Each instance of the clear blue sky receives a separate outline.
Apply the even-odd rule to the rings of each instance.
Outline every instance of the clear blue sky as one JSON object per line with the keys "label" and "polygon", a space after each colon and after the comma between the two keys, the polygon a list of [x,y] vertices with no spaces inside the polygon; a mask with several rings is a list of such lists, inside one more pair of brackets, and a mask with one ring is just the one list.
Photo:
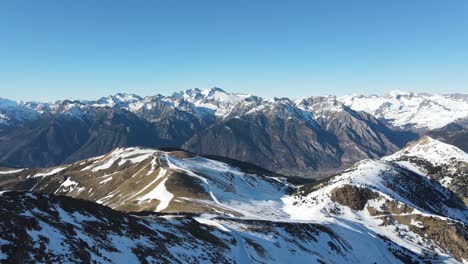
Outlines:
{"label": "clear blue sky", "polygon": [[224,0],[209,1],[201,0],[135,0],[131,1],[103,0],[2,0],[0,4],[0,97],[25,100],[50,100],[70,98],[94,98],[119,92],[128,92],[142,95],[165,94],[194,87],[203,88],[217,86],[229,91],[252,93],[267,97],[279,96],[300,97],[309,95],[359,93],[379,93],[393,89],[438,92],[468,92],[468,0],[394,0],[390,1],[330,0],[284,1]]}

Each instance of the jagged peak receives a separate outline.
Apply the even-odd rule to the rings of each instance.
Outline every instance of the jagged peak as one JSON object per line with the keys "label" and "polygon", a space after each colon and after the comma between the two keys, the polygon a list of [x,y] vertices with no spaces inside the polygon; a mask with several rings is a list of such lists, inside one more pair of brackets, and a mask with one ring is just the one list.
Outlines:
{"label": "jagged peak", "polygon": [[202,89],[201,91],[202,93],[208,95],[206,96],[210,96],[214,94],[215,93],[220,93],[229,94],[226,91],[218,87],[212,87],[214,88]]}
{"label": "jagged peak", "polygon": [[414,94],[413,92],[404,91],[400,90],[392,90],[384,94],[392,97],[393,97],[409,95]]}
{"label": "jagged peak", "polygon": [[106,104],[111,107],[115,106],[117,104],[127,103],[132,103],[143,100],[143,98],[139,96],[134,94],[124,93],[118,93],[114,95],[110,95],[106,97],[103,97],[94,102],[96,103],[94,104]]}
{"label": "jagged peak", "polygon": [[[380,119],[387,120],[390,125],[404,129],[411,128],[434,129],[442,127],[460,118],[465,118],[468,114],[468,103],[467,98],[459,95],[443,95],[407,92],[395,90],[382,95],[363,96],[350,95],[338,97],[333,95],[315,96],[294,100],[287,98],[264,99],[253,95],[228,92],[218,87],[211,88],[193,88],[178,92],[170,96],[150,96],[142,97],[129,93],[119,93],[91,101],[79,100],[73,102],[80,102],[80,107],[99,107],[122,108],[134,112],[144,109],[153,110],[155,101],[165,101],[181,109],[202,116],[227,118],[233,111],[241,113],[246,112],[250,109],[263,109],[262,105],[268,106],[274,104],[286,104],[317,114],[346,111],[350,108],[355,111],[364,111]],[[62,100],[51,104],[27,103],[20,103],[5,99],[0,99],[0,109],[20,109],[22,106],[25,110],[29,109],[39,114],[58,110]],[[2,112],[5,116],[14,118],[15,113],[7,114]],[[34,118],[39,115],[30,115]]]}
{"label": "jagged peak", "polygon": [[214,87],[212,88],[193,88],[178,92],[174,93],[171,97],[174,98],[195,99],[197,100],[202,99],[207,99],[222,100],[226,98],[237,98],[235,97],[243,98],[251,96],[252,95],[247,94],[235,93],[228,92],[218,87]]}

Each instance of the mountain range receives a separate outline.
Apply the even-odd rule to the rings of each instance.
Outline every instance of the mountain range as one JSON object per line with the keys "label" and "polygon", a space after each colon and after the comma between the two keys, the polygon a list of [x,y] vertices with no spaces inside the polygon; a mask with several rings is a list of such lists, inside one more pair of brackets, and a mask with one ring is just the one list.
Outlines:
{"label": "mountain range", "polygon": [[393,92],[380,96],[320,96],[294,100],[286,98],[264,99],[254,95],[228,93],[219,88],[205,89],[194,88],[168,96],[161,95],[142,97],[130,94],[119,94],[92,101],[86,100],[68,100],[51,103],[25,102],[16,102],[5,99],[0,99],[0,164],[9,167],[44,167],[65,164],[106,153],[117,147],[132,147],[137,146],[155,148],[168,147],[179,148],[199,154],[221,156],[252,163],[280,174],[312,178],[321,178],[342,171],[356,162],[368,158],[376,159],[395,152],[422,134],[434,133],[433,137],[458,145],[465,141],[456,138],[464,137],[466,129],[457,126],[455,136],[447,139],[436,135],[437,131],[454,125],[468,115],[468,96],[459,94],[443,95]]}
{"label": "mountain range", "polygon": [[383,158],[361,160],[340,173],[308,184],[299,183],[289,177],[263,169],[255,165],[226,158],[213,156],[203,156],[177,149],[155,149],[138,147],[118,148],[104,155],[50,168],[0,168],[0,210],[4,216],[0,220],[0,259],[6,263],[30,262],[169,263],[388,263],[463,263],[468,261],[468,218],[466,184],[468,154],[454,146],[426,136]]}

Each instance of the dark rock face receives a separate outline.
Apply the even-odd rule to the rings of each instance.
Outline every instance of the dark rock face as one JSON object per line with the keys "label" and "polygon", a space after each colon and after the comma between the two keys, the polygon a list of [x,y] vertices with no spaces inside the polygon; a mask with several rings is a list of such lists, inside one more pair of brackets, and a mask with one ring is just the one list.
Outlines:
{"label": "dark rock face", "polygon": [[[183,147],[194,152],[222,156],[254,163],[269,170],[290,175],[313,176],[313,172],[328,166],[339,167],[341,151],[337,146],[336,139],[329,133],[300,121],[292,119],[287,120],[260,115],[239,119],[231,119],[224,122],[215,124],[202,133],[197,135],[188,141]],[[312,172],[308,175],[306,171]]]}
{"label": "dark rock face", "polygon": [[[72,117],[68,117],[57,115],[48,115],[44,116],[39,119],[20,128],[16,128],[4,131],[2,139],[0,142],[0,152],[5,153],[0,159],[0,162],[15,167],[25,166],[32,167],[39,167],[56,165],[66,162],[83,158],[87,156],[93,156],[112,149],[119,146],[142,143],[145,141],[143,137],[145,133],[152,134],[146,125],[138,119],[132,119],[131,115],[124,113],[116,113],[112,111],[99,110],[88,114],[82,118]],[[150,140],[145,142],[150,145],[156,145]],[[133,125],[130,129],[129,125]]]}
{"label": "dark rock face", "polygon": [[[367,208],[371,215],[379,217],[383,219],[383,225],[400,224],[408,226],[409,230],[428,239],[436,241],[438,245],[445,249],[456,257],[460,262],[468,257],[468,252],[467,248],[468,242],[468,229],[464,223],[450,220],[444,220],[430,216],[425,216],[418,214],[412,214],[413,209],[404,204],[396,203],[395,201],[385,200],[381,208],[377,208],[369,207]],[[418,223],[416,225],[411,223]]]}
{"label": "dark rock face", "polygon": [[142,146],[148,147],[179,146],[204,125],[198,120],[194,118],[185,120],[176,113],[160,120],[156,123],[152,123],[128,111],[120,109],[97,108],[99,109],[91,109],[81,116],[69,116],[58,114],[44,115],[39,119],[19,127],[12,127],[3,131],[0,136],[0,150],[3,154],[0,158],[0,163],[10,167],[45,167],[68,163],[87,158],[104,154],[117,147]]}
{"label": "dark rock face", "polygon": [[[428,217],[420,216],[414,217],[413,221],[417,221],[422,223],[422,227],[410,225],[410,230],[422,236],[426,236],[430,239],[437,241],[437,243],[454,255],[457,259],[461,261],[468,258],[468,228],[463,223],[448,221],[444,221],[434,217]],[[397,221],[404,223],[406,221],[411,221],[411,216],[396,216]]]}
{"label": "dark rock face", "polygon": [[367,158],[378,158],[396,151],[407,142],[415,138],[414,134],[407,135],[401,132],[394,132],[372,116],[363,112],[359,113],[345,107],[341,112],[328,112],[326,116],[313,120],[298,118],[296,114],[279,109],[264,111],[240,117],[236,117],[218,122],[196,135],[182,146],[186,149],[198,153],[217,155],[254,163],[273,171],[287,175],[294,175],[311,178],[323,177],[340,171],[358,161]]}
{"label": "dark rock face", "polygon": [[439,129],[428,132],[428,135],[434,138],[444,142],[455,146],[463,150],[463,151],[468,152],[468,118],[464,118],[451,123]]}
{"label": "dark rock face", "polygon": [[[430,179],[439,182],[446,177],[450,176],[451,180],[450,185],[447,187],[457,196],[456,199],[460,200],[466,205],[468,205],[468,178],[465,176],[468,175],[468,165],[464,162],[460,161],[452,160],[450,164],[433,164],[425,160],[416,157],[408,156],[404,155],[395,160],[397,161],[407,161],[420,167],[424,169]],[[430,194],[425,198],[430,198],[431,194]]]}
{"label": "dark rock face", "polygon": [[2,154],[0,158],[0,163],[10,167],[37,166],[48,166],[62,163],[86,142],[90,135],[89,124],[86,120],[74,119],[57,118],[53,116],[45,116],[37,120],[19,127],[10,128],[3,131],[0,137],[0,151]]}
{"label": "dark rock face", "polygon": [[354,210],[358,210],[359,211],[364,209],[368,201],[379,197],[379,194],[370,190],[366,188],[360,188],[355,186],[349,185],[345,185],[338,188],[333,189],[331,193],[331,200],[345,206],[347,206]]}

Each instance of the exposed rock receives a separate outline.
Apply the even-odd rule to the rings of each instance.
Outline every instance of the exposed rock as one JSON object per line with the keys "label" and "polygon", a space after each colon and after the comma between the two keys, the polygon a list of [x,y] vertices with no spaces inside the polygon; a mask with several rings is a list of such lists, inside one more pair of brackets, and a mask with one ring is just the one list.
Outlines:
{"label": "exposed rock", "polygon": [[342,187],[336,188],[331,191],[331,200],[345,206],[347,206],[354,210],[363,210],[368,201],[369,200],[378,198],[379,194],[366,188],[360,188],[355,186],[349,185],[343,185]]}

